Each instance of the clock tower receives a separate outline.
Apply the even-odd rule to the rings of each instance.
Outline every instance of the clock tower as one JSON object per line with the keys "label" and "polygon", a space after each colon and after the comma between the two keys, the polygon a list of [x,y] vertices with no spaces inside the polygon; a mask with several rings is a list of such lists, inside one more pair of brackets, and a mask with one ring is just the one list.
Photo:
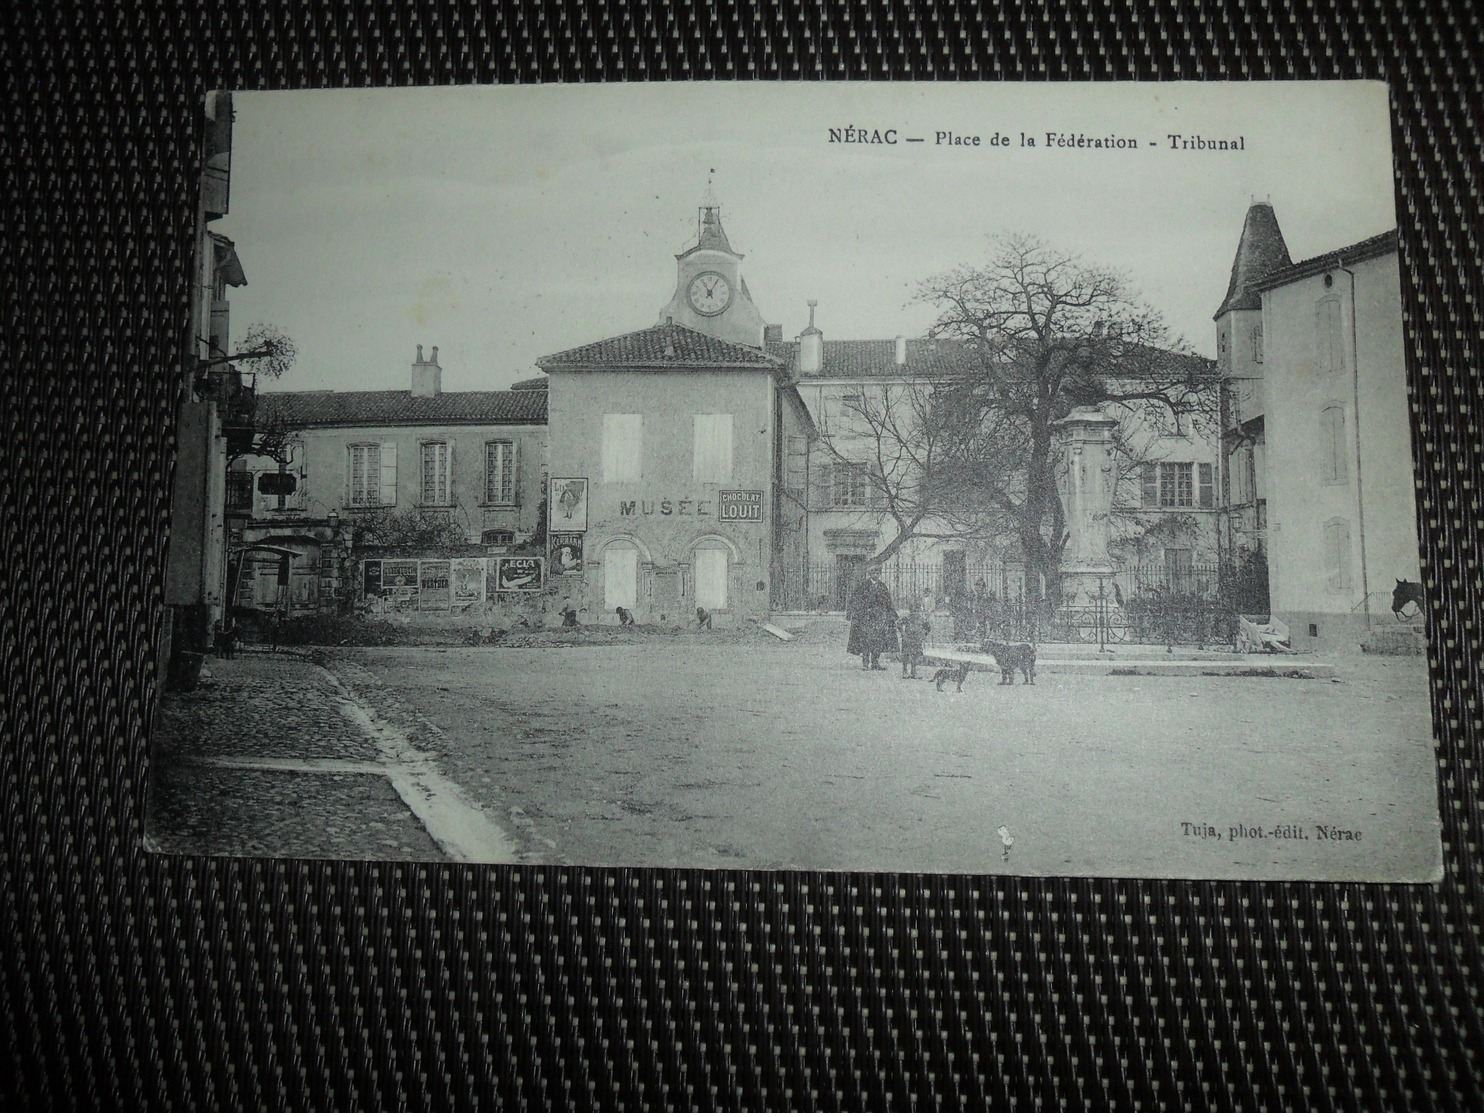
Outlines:
{"label": "clock tower", "polygon": [[708,196],[698,210],[697,240],[694,246],[677,255],[677,282],[674,294],[660,314],[660,324],[672,322],[722,340],[761,349],[764,343],[765,321],[753,303],[741,273],[742,255],[732,249],[721,223],[720,208],[708,190]]}

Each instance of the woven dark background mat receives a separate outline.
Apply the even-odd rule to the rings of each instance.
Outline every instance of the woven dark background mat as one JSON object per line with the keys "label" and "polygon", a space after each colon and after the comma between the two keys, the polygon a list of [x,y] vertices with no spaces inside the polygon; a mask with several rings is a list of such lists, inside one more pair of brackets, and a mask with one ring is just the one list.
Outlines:
{"label": "woven dark background mat", "polygon": [[[45,1107],[1199,1108],[1481,1108],[1481,1009],[1479,492],[1481,474],[1480,25],[1474,4],[1218,3],[1129,7],[1107,0],[1070,15],[1024,3],[578,4],[298,0],[282,4],[19,4],[0,31],[0,313],[3,317],[0,640],[5,675],[0,766],[0,1103]],[[140,852],[147,722],[156,701],[150,653],[160,636],[168,470],[191,250],[192,162],[204,89],[643,79],[1235,79],[1386,78],[1393,89],[1407,333],[1432,617],[1447,882],[1436,888],[506,869],[154,858]]]}

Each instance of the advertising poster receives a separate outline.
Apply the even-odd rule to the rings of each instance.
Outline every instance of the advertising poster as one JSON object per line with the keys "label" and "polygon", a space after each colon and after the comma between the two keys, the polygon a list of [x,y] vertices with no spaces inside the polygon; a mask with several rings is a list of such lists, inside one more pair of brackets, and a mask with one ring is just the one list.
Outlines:
{"label": "advertising poster", "polygon": [[450,560],[424,560],[419,563],[419,609],[425,611],[447,610],[450,606]]}
{"label": "advertising poster", "polygon": [[450,579],[450,591],[452,609],[466,609],[481,602],[484,596],[485,561],[481,558],[458,558],[451,560]]}
{"label": "advertising poster", "polygon": [[582,572],[583,565],[583,534],[575,532],[557,532],[550,535],[550,548],[551,552],[550,569],[553,576]]}
{"label": "advertising poster", "polygon": [[553,478],[550,483],[550,490],[548,507],[549,531],[563,533],[586,532],[588,523],[588,480],[584,478]]}
{"label": "advertising poster", "polygon": [[761,490],[721,490],[718,495],[718,519],[723,522],[762,522],[763,493]]}
{"label": "advertising poster", "polygon": [[382,560],[366,560],[363,564],[363,592],[366,597],[375,597],[380,596],[382,589]]}
{"label": "advertising poster", "polygon": [[497,564],[497,585],[499,592],[505,593],[518,592],[536,592],[542,589],[544,560],[538,557],[518,556],[506,556],[491,561]]}
{"label": "advertising poster", "polygon": [[381,595],[399,604],[408,605],[415,605],[419,597],[418,564],[416,560],[383,560],[381,564]]}

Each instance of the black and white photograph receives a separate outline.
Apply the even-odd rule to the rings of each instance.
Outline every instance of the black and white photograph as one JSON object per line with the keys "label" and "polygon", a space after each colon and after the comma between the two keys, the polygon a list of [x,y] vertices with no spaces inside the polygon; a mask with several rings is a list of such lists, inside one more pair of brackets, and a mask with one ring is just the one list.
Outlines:
{"label": "black and white photograph", "polygon": [[198,217],[177,436],[146,840],[153,854],[554,865],[1150,878],[1436,882],[1442,864],[1388,92],[1380,82],[1093,84],[732,83],[211,92],[204,98]]}

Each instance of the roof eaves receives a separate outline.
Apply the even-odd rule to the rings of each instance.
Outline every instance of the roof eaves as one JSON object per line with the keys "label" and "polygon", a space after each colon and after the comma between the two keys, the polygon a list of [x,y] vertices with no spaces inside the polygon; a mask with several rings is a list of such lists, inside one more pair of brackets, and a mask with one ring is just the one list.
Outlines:
{"label": "roof eaves", "polygon": [[1338,269],[1350,263],[1357,263],[1381,257],[1399,250],[1398,230],[1393,229],[1341,248],[1299,261],[1265,276],[1253,286],[1255,291],[1265,291],[1330,270]]}

